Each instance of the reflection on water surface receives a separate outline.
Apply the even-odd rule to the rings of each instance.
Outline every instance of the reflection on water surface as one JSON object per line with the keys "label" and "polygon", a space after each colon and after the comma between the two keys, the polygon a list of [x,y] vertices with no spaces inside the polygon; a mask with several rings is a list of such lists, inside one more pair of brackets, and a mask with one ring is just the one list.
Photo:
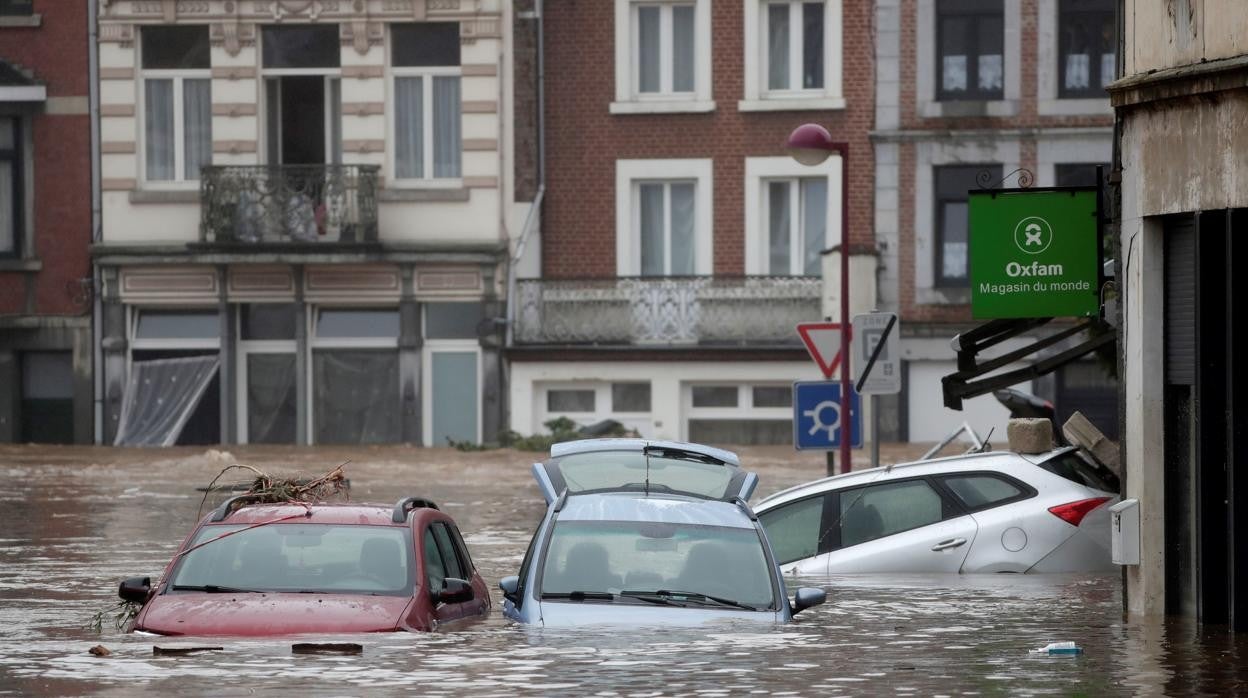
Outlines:
{"label": "reflection on water surface", "polygon": [[[398,693],[417,688],[425,695],[738,695],[756,693],[788,695],[1213,694],[1248,692],[1248,640],[1214,629],[1123,623],[1117,577],[935,576],[805,578],[791,585],[823,585],[830,600],[785,626],[719,624],[695,629],[544,629],[512,626],[495,611],[489,618],[430,634],[390,634],[332,638],[363,643],[363,656],[292,656],[291,642],[328,638],[213,639],[224,651],[179,657],[153,657],[151,647],[194,641],[122,635],[109,627],[98,635],[83,628],[90,614],[113,603],[117,582],[126,575],[157,575],[195,520],[202,495],[194,490],[235,459],[273,469],[319,473],[348,458],[353,500],[391,502],[409,493],[429,496],[455,516],[488,583],[515,572],[544,507],[527,471],[534,455],[505,451],[466,454],[442,449],[241,449],[221,458],[198,450],[138,451],[2,447],[0,456],[0,633],[0,694],[38,695],[171,693],[225,695]],[[745,449],[742,458],[762,479],[759,496],[821,474],[820,461],[782,449]],[[1028,656],[1028,650],[1061,639],[1077,641],[1085,650],[1079,657]],[[113,650],[105,659],[86,653],[96,643]]]}

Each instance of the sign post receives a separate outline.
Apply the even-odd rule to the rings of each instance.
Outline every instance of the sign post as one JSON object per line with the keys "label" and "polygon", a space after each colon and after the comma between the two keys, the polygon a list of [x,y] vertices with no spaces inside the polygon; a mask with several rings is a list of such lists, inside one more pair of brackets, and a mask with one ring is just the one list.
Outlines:
{"label": "sign post", "polygon": [[896,313],[880,312],[856,315],[852,323],[852,335],[854,339],[854,366],[859,367],[855,382],[855,393],[871,396],[872,443],[872,466],[879,467],[879,394],[895,394],[901,391],[901,380],[898,319]]}
{"label": "sign post", "polygon": [[1099,228],[1098,190],[1094,187],[1054,189],[969,191],[970,266],[972,315],[977,319],[1059,317],[1094,317],[1099,314],[1100,302],[1099,293],[1102,270]]}

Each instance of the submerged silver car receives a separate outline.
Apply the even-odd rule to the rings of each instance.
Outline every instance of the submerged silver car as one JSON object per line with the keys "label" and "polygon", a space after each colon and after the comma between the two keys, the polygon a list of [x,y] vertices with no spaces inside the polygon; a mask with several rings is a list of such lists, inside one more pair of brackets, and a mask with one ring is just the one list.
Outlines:
{"label": "submerged silver car", "polygon": [[1086,572],[1111,570],[1109,506],[1118,501],[1116,475],[1072,447],[1039,454],[994,452],[915,462],[834,476],[782,491],[755,505],[786,574],[809,575],[860,573],[955,572]]}
{"label": "submerged silver car", "polygon": [[632,625],[693,624],[722,619],[746,619],[785,623],[797,612],[825,601],[825,591],[813,588],[798,589],[791,604],[770,545],[747,500],[758,477],[741,469],[735,453],[693,444],[632,439],[599,439],[555,444],[549,461],[533,465],[533,473],[548,504],[547,512],[528,549],[518,575],[502,579],[505,615],[521,623],[552,625],[628,624]]}

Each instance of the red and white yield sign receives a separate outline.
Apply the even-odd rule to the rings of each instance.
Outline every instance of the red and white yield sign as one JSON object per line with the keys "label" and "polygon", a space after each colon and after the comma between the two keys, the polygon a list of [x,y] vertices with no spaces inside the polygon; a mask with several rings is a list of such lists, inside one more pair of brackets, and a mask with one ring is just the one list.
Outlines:
{"label": "red and white yield sign", "polygon": [[[840,362],[841,336],[842,328],[841,324],[828,322],[808,322],[798,324],[796,329],[810,355],[827,379],[831,380]],[[851,327],[845,330],[850,331]]]}

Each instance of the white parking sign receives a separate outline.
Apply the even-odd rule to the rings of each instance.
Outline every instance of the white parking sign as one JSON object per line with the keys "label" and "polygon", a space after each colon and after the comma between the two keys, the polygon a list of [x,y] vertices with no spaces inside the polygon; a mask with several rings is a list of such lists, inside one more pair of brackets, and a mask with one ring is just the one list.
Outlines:
{"label": "white parking sign", "polygon": [[857,315],[853,319],[852,336],[853,340],[852,365],[859,394],[865,395],[882,394],[895,394],[901,391],[901,371],[899,341],[900,330],[896,314],[884,312]]}

